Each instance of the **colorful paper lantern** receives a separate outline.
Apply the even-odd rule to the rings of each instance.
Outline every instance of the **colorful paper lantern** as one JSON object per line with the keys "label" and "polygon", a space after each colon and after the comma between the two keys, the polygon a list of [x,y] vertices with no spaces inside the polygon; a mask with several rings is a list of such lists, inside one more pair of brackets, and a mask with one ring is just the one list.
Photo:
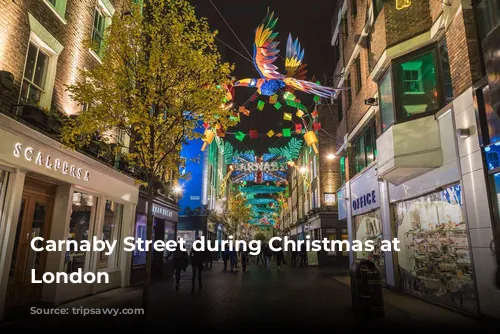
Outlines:
{"label": "colorful paper lantern", "polygon": [[274,106],[278,111],[282,106],[282,104],[280,102],[276,102],[274,105]]}
{"label": "colorful paper lantern", "polygon": [[296,113],[296,116],[300,118],[304,115],[304,112],[302,110],[298,109]]}
{"label": "colorful paper lantern", "polygon": [[218,137],[224,138],[225,136],[225,132],[223,128],[219,126],[220,127],[216,128],[216,132]]}
{"label": "colorful paper lantern", "polygon": [[319,113],[316,109],[310,114],[315,118],[319,116]]}
{"label": "colorful paper lantern", "polygon": [[309,131],[304,134],[304,139],[306,142],[308,146],[313,148],[315,153],[317,154],[319,153],[318,149],[316,145],[319,142],[316,135],[314,131]]}
{"label": "colorful paper lantern", "polygon": [[236,134],[235,132],[235,138],[239,140],[239,141],[243,141],[246,135],[240,131],[239,130]]}
{"label": "colorful paper lantern", "polygon": [[288,91],[284,93],[284,98],[287,100],[295,100],[296,98],[294,94]]}
{"label": "colorful paper lantern", "polygon": [[273,95],[269,98],[269,103],[272,104],[276,104],[274,103],[278,102],[278,95],[275,94]]}
{"label": "colorful paper lantern", "polygon": [[207,145],[209,145],[213,140],[215,136],[215,132],[211,130],[207,129],[206,129],[203,136],[202,141],[203,139],[204,143],[202,147],[201,151],[204,151]]}
{"label": "colorful paper lantern", "polygon": [[283,136],[286,137],[290,137],[291,135],[291,130],[288,128],[284,128],[282,131]]}
{"label": "colorful paper lantern", "polygon": [[257,105],[257,109],[261,111],[262,111],[265,105],[265,102],[264,102],[260,100],[259,100]]}
{"label": "colorful paper lantern", "polygon": [[275,133],[274,132],[273,130],[270,130],[267,134],[269,138],[273,137]]}
{"label": "colorful paper lantern", "polygon": [[277,137],[279,138],[283,136],[283,134],[281,133],[277,133],[276,136]]}
{"label": "colorful paper lantern", "polygon": [[321,122],[316,122],[311,126],[313,126],[313,130],[315,131],[319,131],[321,128]]}
{"label": "colorful paper lantern", "polygon": [[291,121],[292,119],[292,114],[290,113],[284,113],[284,115],[283,119],[286,120]]}
{"label": "colorful paper lantern", "polygon": [[295,131],[298,135],[299,134],[302,132],[302,124],[295,124]]}
{"label": "colorful paper lantern", "polygon": [[249,135],[251,139],[257,139],[259,137],[258,132],[257,130],[249,130]]}
{"label": "colorful paper lantern", "polygon": [[203,126],[206,130],[207,128],[208,130],[209,124],[205,122],[203,125]]}
{"label": "colorful paper lantern", "polygon": [[315,102],[321,101],[320,100],[320,96],[316,95],[315,95],[313,99],[314,101]]}
{"label": "colorful paper lantern", "polygon": [[246,108],[244,106],[240,106],[239,108],[239,112],[245,115],[245,116],[249,116],[250,115],[250,111]]}

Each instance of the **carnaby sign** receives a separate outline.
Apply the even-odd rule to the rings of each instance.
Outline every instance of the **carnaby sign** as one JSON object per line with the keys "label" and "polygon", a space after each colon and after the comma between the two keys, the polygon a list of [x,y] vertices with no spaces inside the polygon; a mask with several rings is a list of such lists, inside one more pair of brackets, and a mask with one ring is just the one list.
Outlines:
{"label": "carnaby sign", "polygon": [[272,162],[251,162],[237,163],[233,164],[234,171],[249,172],[271,172],[282,171],[286,172],[288,167],[286,162],[270,161]]}
{"label": "carnaby sign", "polygon": [[352,215],[356,215],[368,212],[380,207],[380,200],[378,178],[375,166],[374,166],[361,175],[352,182],[350,191],[351,191],[350,202]]}

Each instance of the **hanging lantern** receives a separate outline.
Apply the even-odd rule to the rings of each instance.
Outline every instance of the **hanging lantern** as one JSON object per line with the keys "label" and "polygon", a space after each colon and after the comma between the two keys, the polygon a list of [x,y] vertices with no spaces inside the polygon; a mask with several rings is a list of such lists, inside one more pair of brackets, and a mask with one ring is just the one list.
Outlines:
{"label": "hanging lantern", "polygon": [[215,132],[211,130],[207,129],[208,130],[205,130],[203,138],[204,143],[202,148],[201,151],[204,151],[207,145],[209,145],[213,140],[215,136]]}
{"label": "hanging lantern", "polygon": [[309,147],[311,147],[312,146],[316,154],[319,154],[318,149],[316,145],[319,142],[316,135],[314,131],[309,131],[304,134],[304,139]]}

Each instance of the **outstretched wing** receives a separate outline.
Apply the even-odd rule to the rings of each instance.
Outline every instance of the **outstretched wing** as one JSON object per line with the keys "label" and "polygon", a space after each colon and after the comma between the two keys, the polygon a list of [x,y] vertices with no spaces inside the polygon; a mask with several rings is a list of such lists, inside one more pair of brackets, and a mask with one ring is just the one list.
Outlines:
{"label": "outstretched wing", "polygon": [[317,95],[325,98],[329,98],[333,97],[336,92],[338,91],[350,89],[351,88],[335,88],[324,86],[311,82],[288,77],[284,79],[285,85],[292,87],[293,89],[301,91],[306,93],[311,94]]}
{"label": "outstretched wing", "polygon": [[307,65],[302,63],[304,55],[304,49],[302,49],[297,37],[294,42],[291,35],[289,33],[287,44],[285,65],[286,71],[286,77],[290,77],[299,80],[306,80],[306,72],[305,68]]}
{"label": "outstretched wing", "polygon": [[256,30],[254,46],[254,64],[262,78],[273,79],[282,79],[285,77],[277,71],[277,67],[273,64],[277,58],[277,54],[281,51],[277,49],[279,42],[273,41],[277,37],[278,33],[273,31],[278,19],[274,17],[274,12],[269,15],[269,8],[266,17]]}

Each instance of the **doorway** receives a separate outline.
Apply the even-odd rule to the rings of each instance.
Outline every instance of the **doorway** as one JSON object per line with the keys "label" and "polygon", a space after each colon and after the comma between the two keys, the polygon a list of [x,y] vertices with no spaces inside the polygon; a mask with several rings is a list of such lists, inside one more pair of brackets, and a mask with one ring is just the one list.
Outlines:
{"label": "doorway", "polygon": [[35,278],[40,279],[45,270],[47,252],[35,252],[30,245],[32,239],[39,236],[47,239],[50,234],[54,198],[55,194],[56,186],[26,176],[21,203],[12,256],[6,300],[6,307],[11,308],[35,303],[41,300],[41,296],[43,284],[37,284],[31,283],[32,279],[32,270],[35,269]]}

